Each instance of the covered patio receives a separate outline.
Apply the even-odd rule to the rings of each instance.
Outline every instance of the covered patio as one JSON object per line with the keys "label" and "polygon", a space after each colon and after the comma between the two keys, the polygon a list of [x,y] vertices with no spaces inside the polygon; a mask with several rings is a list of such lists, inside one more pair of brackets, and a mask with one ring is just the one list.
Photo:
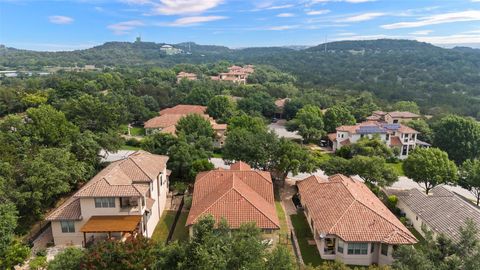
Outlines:
{"label": "covered patio", "polygon": [[141,216],[137,215],[118,215],[116,216],[92,216],[83,226],[80,231],[83,232],[84,238],[84,246],[88,246],[86,244],[95,241],[95,237],[93,234],[87,243],[87,239],[87,233],[94,234],[107,234],[108,238],[106,239],[112,239],[112,233],[115,234],[120,235],[119,240],[125,241],[126,238],[135,236],[139,231],[139,227],[141,220]]}

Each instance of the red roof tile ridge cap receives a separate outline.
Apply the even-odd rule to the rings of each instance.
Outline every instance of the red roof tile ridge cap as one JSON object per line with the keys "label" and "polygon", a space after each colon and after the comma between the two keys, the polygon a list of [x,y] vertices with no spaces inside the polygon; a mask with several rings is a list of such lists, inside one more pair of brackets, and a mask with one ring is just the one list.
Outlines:
{"label": "red roof tile ridge cap", "polygon": [[[270,180],[267,176],[266,178],[262,173],[259,172],[261,171],[253,170],[252,171],[257,173],[258,174],[264,179],[268,182],[271,183],[272,183],[271,177]],[[271,176],[270,172],[263,171],[261,172],[267,173]]]}
{"label": "red roof tile ridge cap", "polygon": [[[344,211],[342,214],[333,225],[329,228],[327,233],[329,233],[330,234],[332,230],[342,219],[346,214],[351,207],[355,204],[356,200],[354,198],[350,204]],[[315,224],[318,224],[318,222],[315,222]]]}
{"label": "red roof tile ridge cap", "polygon": [[[238,190],[235,184],[233,184],[233,188],[232,189],[236,192],[243,198],[247,201],[264,216],[273,223],[279,227],[280,227],[278,219],[277,221],[273,220],[265,213],[260,209],[251,201],[243,194]],[[241,180],[238,177],[234,176],[233,179],[233,183],[237,182],[234,180],[241,181],[244,186],[244,188],[248,189],[249,191],[254,193],[258,195],[259,198],[268,205],[270,206],[270,203],[267,201],[254,190],[251,188]]]}

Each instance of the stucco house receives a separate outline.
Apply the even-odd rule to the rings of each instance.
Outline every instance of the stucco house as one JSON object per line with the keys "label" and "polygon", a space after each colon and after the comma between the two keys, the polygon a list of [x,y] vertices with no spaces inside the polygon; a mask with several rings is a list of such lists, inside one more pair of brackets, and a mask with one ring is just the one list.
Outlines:
{"label": "stucco house", "polygon": [[438,186],[429,191],[428,195],[424,192],[416,188],[407,190],[395,189],[391,188],[386,190],[387,195],[395,195],[398,199],[397,206],[417,231],[425,237],[425,230],[431,231],[434,238],[440,234],[444,234],[455,241],[460,240],[460,235],[459,228],[464,227],[468,218],[477,224],[477,227],[480,226],[480,210],[451,191],[442,186]]}
{"label": "stucco house", "polygon": [[367,117],[367,121],[379,121],[389,123],[387,124],[405,123],[409,122],[409,121],[421,119],[421,116],[417,114],[406,111],[396,111],[390,112],[378,111],[374,111],[371,116]]}
{"label": "stucco house", "polygon": [[211,117],[206,113],[207,107],[198,105],[187,105],[181,104],[173,107],[164,109],[159,112],[159,116],[153,118],[148,120],[144,124],[145,131],[147,135],[159,132],[162,133],[168,133],[174,135],[176,134],[176,125],[181,118],[186,116],[190,114],[197,114],[203,117],[210,122],[215,132],[214,147],[219,148],[223,147],[226,137],[227,124],[219,124]]}
{"label": "stucco house", "polygon": [[47,216],[46,220],[51,222],[52,232],[55,245],[60,246],[70,245],[85,246],[95,241],[110,238],[121,240],[140,234],[146,237],[151,237],[162,213],[165,208],[169,182],[166,164],[168,160],[167,156],[156,155],[143,151],[137,151],[124,159],[113,162],[101,171],[82,187],[71,197]]}
{"label": "stucco house", "polygon": [[328,138],[331,143],[333,151],[340,149],[343,146],[355,143],[362,138],[366,137],[371,138],[374,136],[378,136],[384,143],[391,148],[399,148],[399,153],[398,158],[403,159],[407,158],[410,151],[411,151],[418,146],[427,146],[429,145],[418,140],[417,136],[419,132],[409,127],[399,123],[391,124],[385,122],[371,121],[367,121],[353,125],[344,125],[336,128],[336,132],[328,134]]}
{"label": "stucco house", "polygon": [[280,228],[275,206],[272,180],[269,172],[252,170],[248,164],[242,162],[238,162],[231,165],[229,170],[219,169],[199,173],[195,181],[191,208],[187,219],[186,226],[188,227],[192,236],[192,227],[203,215],[212,215],[218,223],[223,217],[228,223],[231,229],[238,229],[242,223],[254,222],[265,233],[270,233]]}
{"label": "stucco house", "polygon": [[191,73],[185,72],[181,71],[183,72],[179,72],[176,77],[177,81],[177,83],[181,83],[179,82],[184,79],[189,80],[197,80],[197,75],[195,73]]}
{"label": "stucco house", "polygon": [[392,256],[394,249],[399,245],[412,245],[418,241],[414,236],[362,182],[343,175],[338,174],[326,178],[311,176],[297,183],[300,201],[322,259],[327,260],[337,260],[349,265],[369,265],[373,264],[384,265],[391,264],[394,260]]}

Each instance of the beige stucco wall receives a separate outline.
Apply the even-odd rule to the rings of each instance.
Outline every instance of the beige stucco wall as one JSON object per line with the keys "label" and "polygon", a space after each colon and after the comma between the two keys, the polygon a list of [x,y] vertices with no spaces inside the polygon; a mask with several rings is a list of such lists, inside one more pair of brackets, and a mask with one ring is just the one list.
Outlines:
{"label": "beige stucco wall", "polygon": [[[145,213],[146,207],[141,205],[141,199],[138,200],[139,211],[125,211],[120,208],[120,198],[115,198],[115,208],[95,208],[95,203],[94,198],[81,198],[80,200],[82,219],[83,220],[75,221],[75,233],[63,233],[61,230],[61,221],[52,221],[51,223],[53,236],[55,245],[75,245],[79,246],[83,245],[84,237],[83,233],[80,231],[84,224],[89,220],[91,216],[118,215],[142,215]],[[162,185],[160,186],[158,181],[160,178],[155,179],[151,193],[151,197],[155,200],[150,217],[144,230],[144,236],[151,237],[162,213],[165,208],[168,189],[168,183],[166,175],[166,169],[161,174],[164,180]],[[95,234],[87,233],[87,240],[93,235],[96,239],[105,238],[108,234]],[[142,217],[141,223],[144,222]]]}
{"label": "beige stucco wall", "polygon": [[[344,248],[343,253],[338,253],[338,246],[340,238],[334,235],[327,235],[326,238],[335,238],[335,254],[325,254],[324,252],[325,240],[319,237],[319,232],[315,231],[315,229],[311,227],[311,219],[307,213],[305,213],[308,223],[313,235],[321,258],[325,260],[337,260],[350,265],[363,265],[367,266],[372,264],[387,265],[391,264],[394,260],[392,256],[393,252],[393,246],[389,244],[387,256],[381,254],[380,243],[374,242],[368,242],[368,254],[348,254],[348,242],[344,242]],[[374,248],[373,252],[370,251],[373,244]],[[307,208],[308,211],[308,205]]]}

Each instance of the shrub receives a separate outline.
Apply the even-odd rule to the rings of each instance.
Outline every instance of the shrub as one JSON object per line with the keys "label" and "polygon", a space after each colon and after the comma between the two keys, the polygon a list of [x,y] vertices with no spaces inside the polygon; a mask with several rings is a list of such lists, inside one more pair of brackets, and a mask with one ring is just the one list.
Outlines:
{"label": "shrub", "polygon": [[36,257],[31,260],[30,260],[29,264],[29,268],[33,270],[44,269],[47,265],[46,257],[44,256],[36,256]]}
{"label": "shrub", "polygon": [[185,196],[184,199],[184,208],[188,210],[190,209],[192,202],[192,197],[190,196]]}
{"label": "shrub", "polygon": [[141,145],[141,141],[138,140],[133,138],[129,138],[131,139],[126,140],[125,144],[129,146],[138,147],[142,146]]}

